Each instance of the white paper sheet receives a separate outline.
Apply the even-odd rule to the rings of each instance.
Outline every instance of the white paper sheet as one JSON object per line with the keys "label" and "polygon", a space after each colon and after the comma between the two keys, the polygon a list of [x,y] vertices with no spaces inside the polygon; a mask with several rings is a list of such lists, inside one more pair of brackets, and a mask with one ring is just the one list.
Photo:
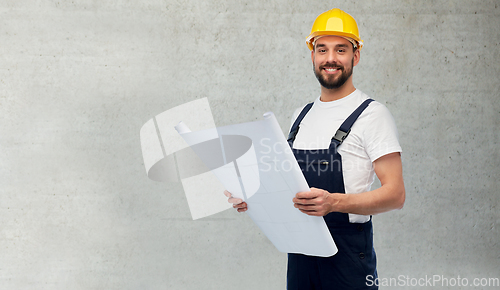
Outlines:
{"label": "white paper sheet", "polygon": [[[201,161],[193,151],[179,135],[174,127],[182,120],[190,124],[192,130],[203,130],[216,127],[207,98],[202,98],[177,106],[159,114],[144,124],[140,131],[141,145],[146,172],[149,178],[156,181],[177,182],[182,182],[192,218],[197,219],[218,213],[231,207],[223,193],[224,187],[216,177]],[[217,138],[217,132],[212,138]]]}
{"label": "white paper sheet", "polygon": [[304,214],[294,207],[292,199],[297,192],[310,190],[307,183],[283,134],[275,117],[272,113],[266,113],[263,120],[193,132],[189,132],[190,123],[181,123],[176,127],[185,141],[201,159],[205,165],[222,183],[233,195],[246,201],[248,205],[248,214],[280,252],[299,253],[316,256],[326,257],[334,255],[337,251],[335,244],[322,217],[315,217]]}

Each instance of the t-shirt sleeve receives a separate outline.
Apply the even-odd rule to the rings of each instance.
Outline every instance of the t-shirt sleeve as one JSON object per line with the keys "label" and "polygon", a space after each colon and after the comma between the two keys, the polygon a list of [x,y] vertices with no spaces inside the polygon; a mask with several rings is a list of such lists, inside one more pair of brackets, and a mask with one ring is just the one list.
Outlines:
{"label": "t-shirt sleeve", "polygon": [[374,103],[372,108],[369,110],[367,118],[367,125],[364,132],[364,139],[366,151],[371,161],[372,162],[385,155],[396,152],[402,152],[402,149],[399,143],[397,128],[393,117],[388,109],[383,105],[379,103]]}

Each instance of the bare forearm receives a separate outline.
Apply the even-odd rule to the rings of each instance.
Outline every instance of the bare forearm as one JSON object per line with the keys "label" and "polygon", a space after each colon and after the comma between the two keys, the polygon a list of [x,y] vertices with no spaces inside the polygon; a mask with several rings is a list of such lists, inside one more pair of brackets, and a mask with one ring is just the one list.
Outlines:
{"label": "bare forearm", "polygon": [[372,191],[355,194],[346,194],[339,196],[339,194],[332,195],[339,198],[335,211],[365,215],[371,215],[402,208],[405,200],[405,191],[402,170],[401,158],[399,153],[392,153],[379,159],[374,162],[374,169],[381,182],[381,187]]}
{"label": "bare forearm", "polygon": [[405,200],[405,192],[402,171],[401,159],[399,153],[391,153],[378,159],[373,163],[375,172],[381,181],[381,187],[372,191],[355,194],[329,193],[325,190],[316,188],[312,188],[307,192],[298,192],[293,200],[295,207],[304,213],[316,216],[323,216],[331,212],[339,212],[366,215],[371,215],[402,208]]}
{"label": "bare forearm", "polygon": [[335,197],[332,202],[336,203],[332,207],[332,211],[364,215],[372,215],[385,212],[396,209],[400,209],[403,207],[405,199],[405,191],[403,185],[386,185],[372,191],[355,194],[340,194],[334,193]]}

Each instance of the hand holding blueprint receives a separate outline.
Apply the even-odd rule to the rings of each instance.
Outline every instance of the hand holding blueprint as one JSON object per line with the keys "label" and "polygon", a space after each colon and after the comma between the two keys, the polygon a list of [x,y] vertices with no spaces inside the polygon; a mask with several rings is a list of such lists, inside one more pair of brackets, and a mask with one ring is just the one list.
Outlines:
{"label": "hand holding blueprint", "polygon": [[[297,192],[310,190],[273,113],[265,113],[263,120],[215,128],[216,127],[191,132],[189,128],[195,128],[187,121],[178,123],[175,128],[190,148],[201,160],[195,161],[192,156],[183,160],[191,159],[193,162],[183,163],[177,158],[179,171],[185,191],[196,184],[198,190],[190,193],[191,199],[205,199],[202,181],[191,173],[196,171],[213,174],[234,197],[240,198],[248,204],[247,213],[279,251],[289,253],[299,253],[316,256],[327,257],[336,254],[337,249],[323,218],[306,215],[294,207],[292,200]],[[224,199],[223,191],[217,193]],[[191,211],[194,217],[195,212],[190,205]],[[158,122],[158,128],[162,125]]]}

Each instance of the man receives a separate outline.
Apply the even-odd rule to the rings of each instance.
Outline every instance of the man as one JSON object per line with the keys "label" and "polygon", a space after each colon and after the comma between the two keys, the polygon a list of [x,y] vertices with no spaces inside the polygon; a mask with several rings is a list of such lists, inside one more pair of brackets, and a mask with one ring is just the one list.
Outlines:
{"label": "man", "polygon": [[[399,143],[393,118],[385,106],[372,100],[353,86],[352,69],[359,63],[362,44],[355,20],[348,14],[337,8],[319,15],[306,42],[310,49],[314,72],[321,86],[321,95],[314,102],[296,111],[289,138],[292,149],[310,187],[310,191],[297,193],[293,200],[295,208],[308,215],[323,216],[339,251],[334,256],[325,258],[288,253],[287,289],[378,289],[373,283],[368,283],[367,275],[374,280],[377,275],[371,219],[372,215],[403,207],[405,196]],[[240,213],[246,211],[248,205],[239,199],[233,198],[226,191],[229,200]],[[378,189],[370,190],[376,174],[382,185]]]}

